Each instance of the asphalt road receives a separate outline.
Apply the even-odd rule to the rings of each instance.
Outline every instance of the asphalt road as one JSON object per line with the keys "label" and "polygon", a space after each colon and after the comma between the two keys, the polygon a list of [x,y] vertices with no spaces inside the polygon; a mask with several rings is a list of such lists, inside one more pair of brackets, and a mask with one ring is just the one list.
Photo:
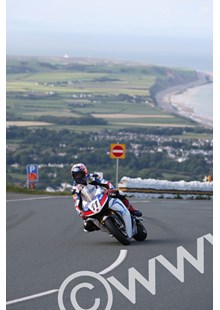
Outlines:
{"label": "asphalt road", "polygon": [[[82,222],[73,209],[71,197],[52,196],[48,197],[21,195],[9,193],[7,199],[7,310],[23,310],[96,309],[103,310],[108,309],[117,310],[126,309],[147,310],[209,310],[213,309],[212,298],[212,271],[213,247],[211,242],[201,237],[212,235],[212,201],[170,200],[158,200],[130,199],[143,213],[144,224],[148,232],[148,239],[143,242],[132,241],[129,246],[123,246],[115,239],[102,232],[83,233]],[[191,256],[191,263],[185,260],[182,271],[177,258],[177,248],[186,250]],[[157,258],[161,255],[166,258],[172,265],[170,272]],[[199,245],[204,244],[204,249],[201,247],[197,258],[197,240]],[[64,306],[58,304],[58,295]],[[104,272],[108,267],[113,270]],[[194,266],[191,264],[194,256]],[[155,287],[152,283],[155,277]],[[65,280],[70,282],[65,286]],[[102,275],[98,274],[103,271]]]}

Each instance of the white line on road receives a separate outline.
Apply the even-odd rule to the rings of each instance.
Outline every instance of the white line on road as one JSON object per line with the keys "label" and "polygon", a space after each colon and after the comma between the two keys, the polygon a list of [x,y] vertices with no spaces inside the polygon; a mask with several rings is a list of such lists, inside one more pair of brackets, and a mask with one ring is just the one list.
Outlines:
{"label": "white line on road", "polygon": [[26,198],[16,199],[10,200],[6,200],[6,202],[14,202],[21,201],[36,200],[46,199],[50,199],[57,198],[55,199],[59,198],[63,198],[67,196],[58,196],[60,197],[54,196],[44,196],[46,197],[42,197]]}
{"label": "white line on road", "polygon": [[6,302],[6,305],[9,305],[25,301],[33,299],[44,296],[58,292],[58,289],[53,289],[55,290],[51,290],[44,292],[32,295],[17,299]]}

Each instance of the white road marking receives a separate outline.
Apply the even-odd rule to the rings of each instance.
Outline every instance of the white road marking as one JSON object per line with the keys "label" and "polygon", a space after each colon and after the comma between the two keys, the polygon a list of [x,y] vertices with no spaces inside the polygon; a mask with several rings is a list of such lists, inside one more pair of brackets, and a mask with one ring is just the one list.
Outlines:
{"label": "white road marking", "polygon": [[[52,290],[51,290],[28,296],[21,298],[16,299],[9,301],[6,302],[6,305],[9,305],[25,301],[37,298],[55,293],[56,293],[60,290],[58,289],[54,289]],[[102,271],[98,273],[101,275],[103,275],[111,271],[122,263],[125,259],[127,255],[128,250],[121,250],[119,255],[115,262],[105,269]]]}
{"label": "white road marking", "polygon": [[42,197],[26,198],[16,199],[10,200],[6,200],[6,202],[14,202],[21,201],[36,200],[47,199],[60,198],[64,198],[68,196],[44,196],[46,197]]}
{"label": "white road marking", "polygon": [[102,271],[98,273],[101,275],[103,275],[111,271],[121,264],[125,259],[127,255],[128,250],[121,250],[119,256],[115,262],[105,269]]}
{"label": "white road marking", "polygon": [[55,293],[59,291],[58,289],[53,289],[55,290],[51,290],[36,294],[32,295],[17,299],[6,302],[6,305],[9,305],[25,301],[37,298],[51,294]]}

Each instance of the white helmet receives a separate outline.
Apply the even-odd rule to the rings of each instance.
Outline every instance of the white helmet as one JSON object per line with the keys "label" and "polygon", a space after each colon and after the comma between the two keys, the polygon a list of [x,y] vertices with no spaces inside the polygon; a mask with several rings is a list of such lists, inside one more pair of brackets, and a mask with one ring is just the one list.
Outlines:
{"label": "white helmet", "polygon": [[85,184],[86,182],[86,177],[88,173],[88,171],[85,165],[81,163],[76,163],[78,164],[74,164],[71,169],[71,173],[74,180],[77,184]]}

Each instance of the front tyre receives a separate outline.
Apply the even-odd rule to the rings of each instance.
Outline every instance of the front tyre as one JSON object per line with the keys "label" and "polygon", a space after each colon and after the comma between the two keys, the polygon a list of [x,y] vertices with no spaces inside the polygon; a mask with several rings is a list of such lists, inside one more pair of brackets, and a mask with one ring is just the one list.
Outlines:
{"label": "front tyre", "polygon": [[124,245],[128,245],[130,244],[130,240],[126,236],[121,230],[118,226],[114,218],[110,216],[105,221],[105,225],[108,230],[118,241]]}

